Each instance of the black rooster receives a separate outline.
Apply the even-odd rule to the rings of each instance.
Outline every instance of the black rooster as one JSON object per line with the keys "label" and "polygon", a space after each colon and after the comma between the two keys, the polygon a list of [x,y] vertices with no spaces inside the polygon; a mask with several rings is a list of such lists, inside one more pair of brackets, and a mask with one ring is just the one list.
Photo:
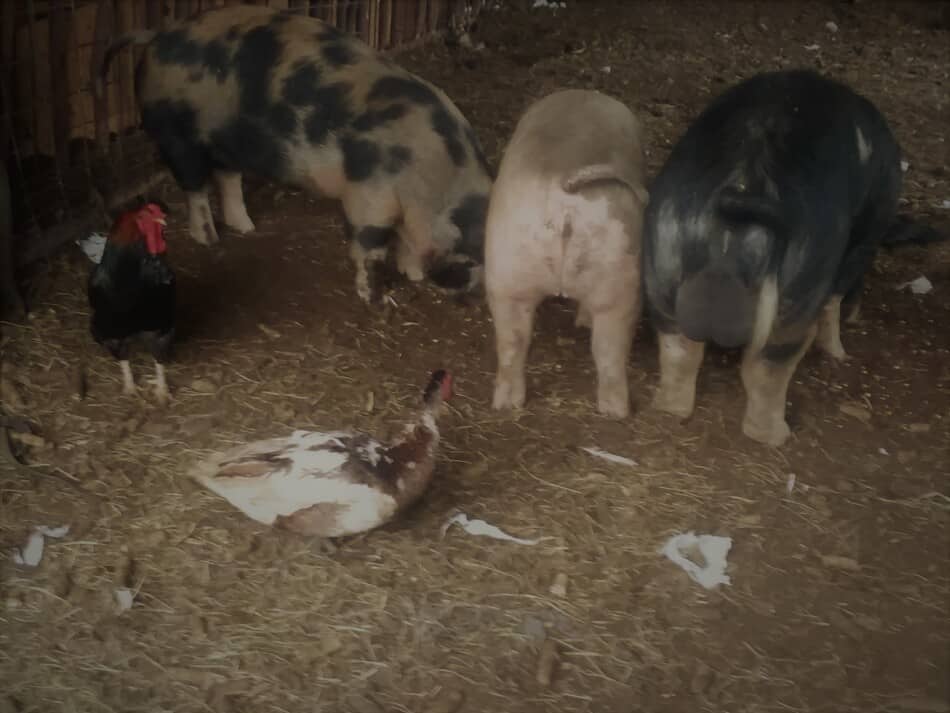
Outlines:
{"label": "black rooster", "polygon": [[156,365],[155,396],[161,404],[167,403],[169,394],[163,365],[170,359],[174,330],[175,298],[175,275],[163,256],[167,247],[164,239],[165,213],[157,204],[149,203],[140,208],[123,213],[116,219],[108,236],[101,262],[92,269],[88,284],[88,298],[92,310],[91,331],[93,338],[119,360],[123,378],[123,391],[128,394],[137,393],[128,359],[131,342],[140,335],[150,342]]}

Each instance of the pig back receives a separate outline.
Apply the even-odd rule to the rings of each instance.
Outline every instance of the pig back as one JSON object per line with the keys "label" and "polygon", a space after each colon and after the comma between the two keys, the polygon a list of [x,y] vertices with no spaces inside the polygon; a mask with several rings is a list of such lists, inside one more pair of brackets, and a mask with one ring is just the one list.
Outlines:
{"label": "pig back", "polygon": [[589,166],[607,167],[616,179],[632,187],[642,187],[644,180],[644,163],[640,125],[632,111],[619,101],[597,91],[572,89],[556,92],[534,103],[518,122],[499,169],[498,181],[519,181],[527,177],[542,181],[549,180],[561,183]]}

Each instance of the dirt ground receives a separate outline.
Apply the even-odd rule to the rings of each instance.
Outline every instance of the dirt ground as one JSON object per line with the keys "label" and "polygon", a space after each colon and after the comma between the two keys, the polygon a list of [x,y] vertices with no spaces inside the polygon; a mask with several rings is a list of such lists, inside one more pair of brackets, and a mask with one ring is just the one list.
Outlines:
{"label": "dirt ground", "polygon": [[[397,283],[387,312],[366,310],[357,300],[335,205],[277,186],[251,183],[248,203],[260,231],[203,249],[185,236],[183,196],[171,187],[170,257],[180,281],[180,340],[169,376],[175,399],[168,410],[120,394],[119,368],[88,336],[84,285],[90,263],[74,248],[34,271],[32,316],[24,323],[2,325],[5,405],[38,424],[40,435],[20,455],[37,468],[2,471],[0,487],[0,711],[203,711],[413,713],[846,711],[908,713],[950,711],[950,244],[883,252],[869,280],[861,322],[842,336],[852,361],[838,366],[814,352],[806,357],[789,391],[792,440],[780,450],[758,446],[739,433],[743,399],[735,354],[710,352],[701,372],[697,413],[684,424],[648,409],[657,378],[656,343],[646,323],[639,330],[630,367],[635,415],[620,424],[596,415],[588,333],[574,327],[570,304],[543,305],[529,362],[529,404],[517,420],[489,410],[494,359],[489,312],[479,299],[460,304],[430,289]],[[866,3],[582,3],[564,10],[494,10],[484,15],[475,38],[484,50],[431,46],[400,55],[400,62],[446,89],[472,121],[493,164],[527,104],[560,87],[595,87],[624,100],[643,116],[653,173],[686,125],[718,90],[755,71],[808,65],[849,81],[883,108],[906,151],[905,211],[950,231],[948,34],[911,7]],[[383,435],[412,416],[429,369],[441,365],[455,373],[457,396],[443,426],[444,443],[435,482],[419,506],[390,526],[324,551],[314,542],[259,526],[182,475],[207,450],[300,428],[358,428]],[[705,591],[657,552],[671,534],[690,531],[730,536],[729,585]],[[8,554],[37,524],[72,527],[65,539],[50,540],[39,568],[16,566]],[[544,538],[535,547],[480,538],[440,527],[457,510],[482,518],[516,536]],[[558,660],[550,687],[535,680],[543,640],[555,642]],[[576,447],[593,446],[636,459],[637,467],[608,464]],[[934,290],[919,297],[896,287],[923,274]],[[133,608],[119,614],[114,591],[125,586],[135,593]],[[151,372],[151,360],[141,352],[132,365],[141,384]],[[567,576],[566,597],[548,591],[560,573]],[[87,396],[77,396],[77,368],[86,372]]]}

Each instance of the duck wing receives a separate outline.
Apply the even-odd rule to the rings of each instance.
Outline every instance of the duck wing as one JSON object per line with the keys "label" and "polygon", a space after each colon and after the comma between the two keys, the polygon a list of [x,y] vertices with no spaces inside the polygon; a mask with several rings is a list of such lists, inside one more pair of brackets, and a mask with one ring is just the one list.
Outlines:
{"label": "duck wing", "polygon": [[331,537],[362,532],[383,523],[395,513],[397,505],[392,489],[382,486],[379,479],[366,472],[366,466],[379,461],[383,445],[368,436],[343,432],[320,433],[296,431],[289,437],[262,441],[238,447],[212,457],[195,467],[189,475],[258,522],[284,527],[301,533]]}

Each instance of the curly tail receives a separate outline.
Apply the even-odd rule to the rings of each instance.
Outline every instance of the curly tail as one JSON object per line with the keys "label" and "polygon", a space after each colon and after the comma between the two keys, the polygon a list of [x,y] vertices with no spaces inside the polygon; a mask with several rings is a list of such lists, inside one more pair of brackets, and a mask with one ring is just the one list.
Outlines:
{"label": "curly tail", "polygon": [[104,97],[106,79],[110,65],[116,54],[130,45],[142,45],[147,44],[153,40],[157,33],[155,30],[144,30],[126,34],[113,41],[106,51],[98,75],[95,79],[95,92],[97,97],[100,98]]}
{"label": "curly tail", "polygon": [[614,182],[619,183],[629,189],[641,204],[645,206],[650,198],[647,191],[635,181],[631,180],[611,164],[594,164],[580,168],[564,178],[561,183],[561,187],[566,193],[573,194],[594,183]]}
{"label": "curly tail", "polygon": [[925,244],[947,240],[950,236],[942,233],[930,226],[914,220],[907,216],[900,215],[895,218],[882,240],[883,246],[892,247],[907,244]]}

